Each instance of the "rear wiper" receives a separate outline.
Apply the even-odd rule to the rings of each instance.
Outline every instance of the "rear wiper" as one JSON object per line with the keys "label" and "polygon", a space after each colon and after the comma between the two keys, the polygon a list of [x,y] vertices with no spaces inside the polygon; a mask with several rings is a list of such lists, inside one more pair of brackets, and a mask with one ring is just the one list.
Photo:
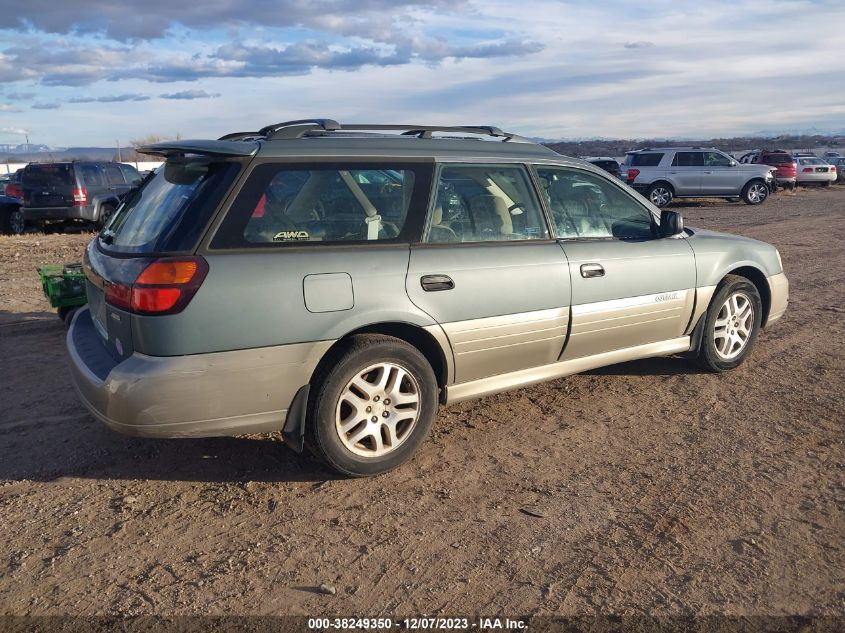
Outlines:
{"label": "rear wiper", "polygon": [[107,229],[102,231],[99,236],[101,240],[104,244],[109,245],[113,243],[114,239],[114,233]]}

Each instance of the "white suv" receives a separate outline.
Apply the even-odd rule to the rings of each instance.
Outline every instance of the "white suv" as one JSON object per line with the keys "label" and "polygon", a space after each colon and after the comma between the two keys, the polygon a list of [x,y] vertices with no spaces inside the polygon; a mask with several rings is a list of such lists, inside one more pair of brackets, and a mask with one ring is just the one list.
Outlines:
{"label": "white suv", "polygon": [[666,207],[674,198],[689,197],[741,197],[746,203],[754,205],[764,202],[772,189],[774,181],[773,168],[764,165],[740,164],[732,157],[714,148],[686,147],[635,150],[627,153],[623,169],[627,183],[648,197],[651,202],[659,207]]}

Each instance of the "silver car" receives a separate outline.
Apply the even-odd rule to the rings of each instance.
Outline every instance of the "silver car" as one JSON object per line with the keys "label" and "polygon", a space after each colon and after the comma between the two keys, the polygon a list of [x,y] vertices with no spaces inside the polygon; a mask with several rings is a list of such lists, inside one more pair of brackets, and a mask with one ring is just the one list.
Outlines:
{"label": "silver car", "polygon": [[684,227],[679,213],[659,209],[603,170],[492,127],[344,125],[328,120],[287,122],[214,140],[162,142],[141,149],[168,159],[163,167],[127,200],[85,252],[88,306],[76,314],[66,337],[74,381],[83,403],[112,430],[148,437],[212,436],[278,431],[296,452],[306,446],[335,470],[352,477],[382,473],[408,460],[426,438],[439,405],[459,402],[611,364],[654,356],[685,355],[715,373],[732,369],[749,357],[760,329],[778,320],[787,308],[788,283],[776,248],[750,239]]}
{"label": "silver car", "polygon": [[628,152],[623,169],[627,183],[646,196],[657,207],[666,207],[674,198],[696,197],[742,198],[747,204],[756,205],[765,201],[774,185],[774,168],[763,165],[740,163],[732,157],[714,148],[686,147],[668,147],[664,148],[645,149]]}

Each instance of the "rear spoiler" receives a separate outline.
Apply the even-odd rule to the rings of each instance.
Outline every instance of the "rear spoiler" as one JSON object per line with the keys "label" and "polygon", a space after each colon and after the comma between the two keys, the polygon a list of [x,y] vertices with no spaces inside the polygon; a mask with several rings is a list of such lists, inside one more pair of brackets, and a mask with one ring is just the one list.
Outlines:
{"label": "rear spoiler", "polygon": [[254,155],[259,150],[259,143],[254,141],[230,141],[208,140],[182,140],[154,143],[137,147],[136,152],[166,157],[164,158],[191,155],[245,157]]}

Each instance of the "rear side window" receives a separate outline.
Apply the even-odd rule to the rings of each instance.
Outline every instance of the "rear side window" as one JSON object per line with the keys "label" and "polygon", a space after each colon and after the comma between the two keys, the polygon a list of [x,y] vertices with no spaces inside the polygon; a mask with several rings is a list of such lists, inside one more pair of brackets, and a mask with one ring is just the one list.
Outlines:
{"label": "rear side window", "polygon": [[704,157],[703,152],[690,152],[678,151],[675,156],[672,163],[672,166],[677,167],[704,167]]}
{"label": "rear side window", "polygon": [[88,187],[100,187],[105,186],[105,179],[102,171],[99,166],[92,164],[80,164],[77,167],[83,186]]}
{"label": "rear side window", "polygon": [[628,166],[639,167],[654,167],[659,165],[665,153],[635,153],[633,154],[628,154],[626,158],[626,163]]}
{"label": "rear side window", "polygon": [[589,161],[598,167],[607,171],[619,171],[619,164],[614,160],[600,160],[598,161]]}
{"label": "rear side window", "polygon": [[526,240],[548,238],[545,221],[529,181],[528,175],[522,166],[467,166],[442,166],[438,181],[436,198],[427,229],[426,241],[430,243],[443,243]]}
{"label": "rear side window", "polygon": [[36,187],[51,187],[72,186],[73,182],[73,176],[72,165],[67,163],[55,163],[53,164],[32,164],[26,167],[22,179],[23,183],[27,186]]}
{"label": "rear side window", "polygon": [[254,170],[230,209],[212,243],[212,248],[233,248],[313,244],[343,244],[410,241],[420,232],[431,175],[432,166],[421,164],[351,164],[263,164]]}
{"label": "rear side window", "polygon": [[126,184],[120,169],[117,165],[113,164],[108,164],[104,166],[105,174],[109,185],[121,185]]}
{"label": "rear side window", "polygon": [[142,187],[134,191],[101,233],[100,240],[107,250],[129,253],[181,252],[191,250],[195,245],[213,213],[228,190],[240,169],[240,163],[202,159],[177,160],[171,159]]}

